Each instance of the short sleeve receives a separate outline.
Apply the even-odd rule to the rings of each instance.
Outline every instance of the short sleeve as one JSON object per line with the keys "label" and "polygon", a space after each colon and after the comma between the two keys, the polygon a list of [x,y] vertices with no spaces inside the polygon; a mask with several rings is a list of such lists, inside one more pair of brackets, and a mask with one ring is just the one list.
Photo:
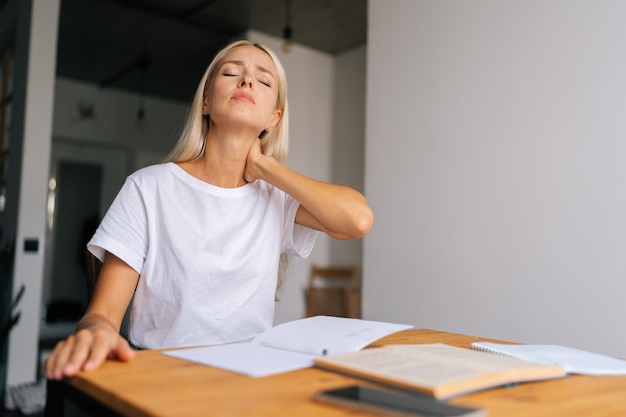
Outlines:
{"label": "short sleeve", "polygon": [[125,262],[137,272],[141,272],[147,251],[148,241],[148,231],[146,207],[144,200],[136,183],[130,177],[125,183],[108,210],[92,238],[87,245],[89,251],[102,261],[106,252],[110,252]]}
{"label": "short sleeve", "polygon": [[300,206],[298,202],[289,196],[287,196],[285,215],[285,220],[283,234],[283,245],[282,252],[285,253],[298,256],[302,258],[308,258],[314,246],[318,231],[295,223],[296,214]]}

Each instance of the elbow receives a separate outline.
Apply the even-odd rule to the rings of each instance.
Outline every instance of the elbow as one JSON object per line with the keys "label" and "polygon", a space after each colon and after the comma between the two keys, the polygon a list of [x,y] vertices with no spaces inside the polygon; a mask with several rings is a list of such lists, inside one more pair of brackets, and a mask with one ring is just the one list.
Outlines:
{"label": "elbow", "polygon": [[325,227],[320,223],[320,228],[317,229],[325,232],[332,237],[336,239],[343,240],[358,239],[362,238],[368,234],[372,227],[374,219],[373,213],[370,207],[366,204],[357,207],[345,210],[342,220],[337,219],[335,227]]}
{"label": "elbow", "polygon": [[368,207],[364,207],[355,217],[354,232],[352,238],[359,239],[357,238],[362,238],[368,234],[371,229],[373,225],[374,217],[372,210]]}

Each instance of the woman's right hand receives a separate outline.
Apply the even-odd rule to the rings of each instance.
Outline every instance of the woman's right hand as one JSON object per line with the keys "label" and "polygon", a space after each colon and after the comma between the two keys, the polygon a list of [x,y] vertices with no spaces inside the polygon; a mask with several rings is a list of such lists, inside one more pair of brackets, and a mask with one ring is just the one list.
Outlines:
{"label": "woman's right hand", "polygon": [[132,359],[136,353],[119,333],[124,314],[132,297],[140,275],[119,258],[112,254],[107,252],[105,256],[102,268],[96,284],[92,300],[85,315],[78,324],[76,333],[58,343],[46,360],[45,369],[48,378],[54,380],[72,376],[81,371],[89,371],[100,367],[107,358],[114,358],[125,361]]}
{"label": "woman's right hand", "polygon": [[57,344],[46,360],[45,368],[48,379],[56,380],[72,376],[81,371],[89,371],[100,367],[107,358],[116,358],[120,360],[127,361],[133,358],[136,352],[131,348],[126,340],[111,326],[95,317],[86,316],[79,325],[80,330]]}

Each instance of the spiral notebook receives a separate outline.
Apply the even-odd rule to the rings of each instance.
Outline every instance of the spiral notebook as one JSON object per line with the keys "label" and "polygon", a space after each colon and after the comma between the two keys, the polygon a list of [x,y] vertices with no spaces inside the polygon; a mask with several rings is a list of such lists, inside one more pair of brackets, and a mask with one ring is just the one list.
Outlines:
{"label": "spiral notebook", "polygon": [[486,352],[503,355],[538,363],[563,366],[567,372],[573,374],[596,375],[626,375],[626,361],[617,358],[564,346],[543,344],[527,345],[505,344],[485,342],[476,342],[471,345],[473,349]]}

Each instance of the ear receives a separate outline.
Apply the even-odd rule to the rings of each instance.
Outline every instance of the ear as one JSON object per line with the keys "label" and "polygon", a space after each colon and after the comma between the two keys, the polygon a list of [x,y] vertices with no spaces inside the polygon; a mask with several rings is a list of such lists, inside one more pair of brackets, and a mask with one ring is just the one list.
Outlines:
{"label": "ear", "polygon": [[282,114],[282,111],[278,109],[277,108],[274,112],[274,113],[266,130],[270,130],[274,129],[279,122],[281,118]]}
{"label": "ear", "polygon": [[203,99],[202,110],[203,115],[207,116],[209,112],[208,110],[209,106],[209,102],[208,97],[205,96]]}

